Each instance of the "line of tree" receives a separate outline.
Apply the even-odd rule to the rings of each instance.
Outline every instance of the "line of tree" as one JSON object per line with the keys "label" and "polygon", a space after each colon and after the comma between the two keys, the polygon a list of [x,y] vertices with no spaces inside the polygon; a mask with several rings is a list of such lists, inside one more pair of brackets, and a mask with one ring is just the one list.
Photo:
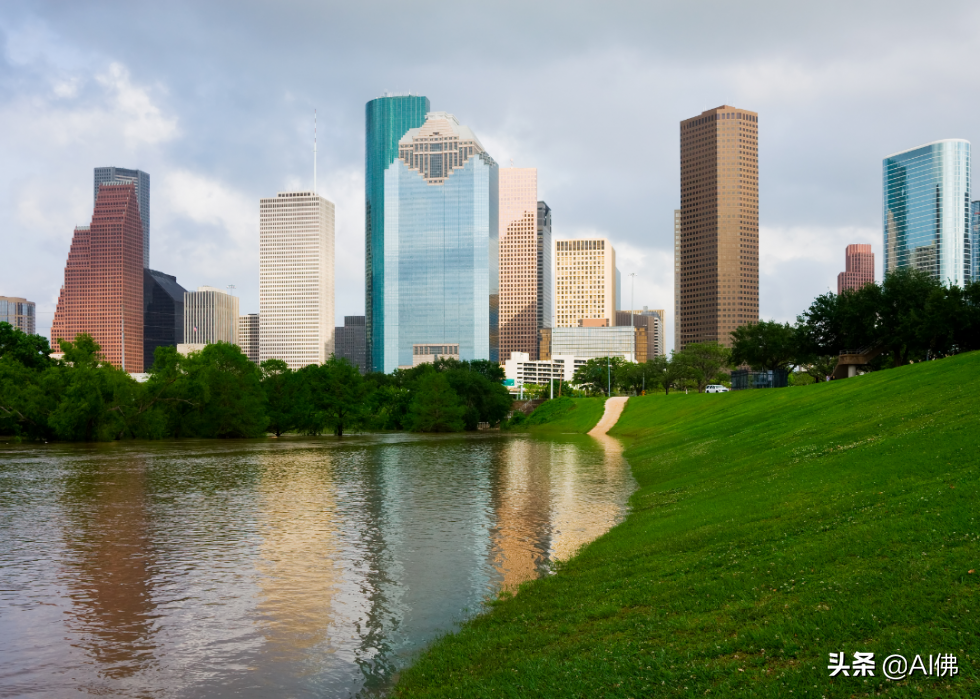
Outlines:
{"label": "line of tree", "polygon": [[258,437],[268,433],[333,434],[340,436],[353,429],[449,432],[476,429],[479,422],[499,424],[511,410],[511,396],[502,385],[503,369],[490,361],[443,360],[390,374],[361,374],[348,361],[332,357],[322,365],[312,365],[293,371],[281,360],[268,360],[256,367],[235,344],[217,343],[185,356],[172,347],[158,347],[148,380],[142,383],[105,361],[98,344],[88,335],[79,335],[74,342],[60,342],[63,359],[53,359],[48,341],[0,322],[0,434],[28,440],[97,441],[129,439]]}
{"label": "line of tree", "polygon": [[889,273],[881,284],[870,283],[858,289],[818,296],[806,311],[799,315],[795,324],[766,321],[740,326],[731,335],[731,350],[714,343],[693,343],[669,357],[660,356],[638,365],[619,358],[592,359],[577,370],[572,381],[592,395],[607,395],[610,383],[613,392],[639,393],[643,390],[704,390],[709,383],[728,383],[730,367],[747,367],[759,371],[785,371],[808,377],[808,382],[821,381],[834,372],[840,353],[847,351],[879,352],[869,361],[868,370],[879,370],[936,357],[980,349],[980,280],[962,287],[943,284],[921,271],[905,269]]}

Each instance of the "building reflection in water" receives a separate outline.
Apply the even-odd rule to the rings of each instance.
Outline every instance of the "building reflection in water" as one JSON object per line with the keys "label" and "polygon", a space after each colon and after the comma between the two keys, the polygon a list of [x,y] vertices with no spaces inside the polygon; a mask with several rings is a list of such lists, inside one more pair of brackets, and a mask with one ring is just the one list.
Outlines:
{"label": "building reflection in water", "polygon": [[257,484],[256,533],[261,543],[255,561],[259,599],[255,612],[264,638],[261,665],[278,665],[277,674],[289,667],[299,676],[320,673],[324,666],[322,655],[336,653],[335,637],[343,638],[342,620],[334,606],[341,581],[343,565],[338,545],[339,520],[336,505],[337,486],[335,482],[331,450],[305,449],[284,453],[271,451]]}
{"label": "building reflection in water", "polygon": [[568,560],[585,544],[593,540],[624,519],[626,513],[625,500],[636,485],[622,459],[623,446],[617,439],[606,436],[596,437],[581,437],[565,445],[556,441],[551,443],[553,462],[562,464],[561,472],[552,480],[552,525],[553,533],[549,555],[552,560]]}
{"label": "building reflection in water", "polygon": [[[66,624],[74,646],[83,649],[95,666],[93,675],[86,680],[125,680],[156,665],[155,612],[152,577],[155,564],[146,499],[146,463],[139,459],[85,462],[71,465],[62,496],[65,525],[62,535],[66,552],[61,576],[70,604]],[[101,693],[101,687],[86,687],[90,692]]]}

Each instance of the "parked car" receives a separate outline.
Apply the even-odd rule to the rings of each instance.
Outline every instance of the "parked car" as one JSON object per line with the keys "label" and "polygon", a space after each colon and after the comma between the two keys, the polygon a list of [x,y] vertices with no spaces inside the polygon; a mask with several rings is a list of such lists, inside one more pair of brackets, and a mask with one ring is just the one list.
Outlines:
{"label": "parked car", "polygon": [[705,389],[705,393],[718,393],[727,392],[731,390],[723,385],[713,384],[715,385],[708,385]]}

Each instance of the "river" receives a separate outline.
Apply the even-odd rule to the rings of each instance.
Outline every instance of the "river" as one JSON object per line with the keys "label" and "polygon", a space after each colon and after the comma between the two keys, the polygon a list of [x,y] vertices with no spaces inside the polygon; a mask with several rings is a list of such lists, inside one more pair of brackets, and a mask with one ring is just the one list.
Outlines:
{"label": "river", "polygon": [[0,446],[0,696],[245,697],[344,697],[381,691],[424,645],[480,611],[484,601],[548,571],[549,562],[565,558],[624,518],[634,483],[617,441],[576,435],[549,437],[491,434],[458,436],[380,435],[309,439]]}

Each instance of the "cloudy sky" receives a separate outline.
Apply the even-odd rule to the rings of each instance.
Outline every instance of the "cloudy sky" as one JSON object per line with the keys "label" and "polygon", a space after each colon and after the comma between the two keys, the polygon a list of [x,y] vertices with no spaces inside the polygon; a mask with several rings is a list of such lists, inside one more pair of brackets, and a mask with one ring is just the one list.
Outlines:
{"label": "cloudy sky", "polygon": [[258,312],[258,199],[286,189],[312,186],[312,110],[319,114],[319,191],[337,204],[337,317],[363,313],[364,103],[386,91],[425,94],[435,109],[451,112],[473,129],[498,163],[539,168],[539,194],[552,208],[556,237],[607,236],[613,240],[622,274],[636,272],[635,305],[668,308],[668,346],[672,346],[672,219],[679,202],[679,121],[724,103],[760,113],[761,314],[789,321],[816,295],[835,287],[847,243],[872,243],[881,276],[881,159],[887,154],[941,138],[980,139],[980,72],[976,72],[980,5],[969,2],[603,2],[539,2],[451,3],[369,2],[54,2],[5,0],[0,7],[0,295],[25,296],[38,304],[39,332],[48,333],[74,225],[91,220],[93,167],[109,165],[144,169],[152,178],[151,267],[176,275],[184,287],[236,285],[243,312]]}

